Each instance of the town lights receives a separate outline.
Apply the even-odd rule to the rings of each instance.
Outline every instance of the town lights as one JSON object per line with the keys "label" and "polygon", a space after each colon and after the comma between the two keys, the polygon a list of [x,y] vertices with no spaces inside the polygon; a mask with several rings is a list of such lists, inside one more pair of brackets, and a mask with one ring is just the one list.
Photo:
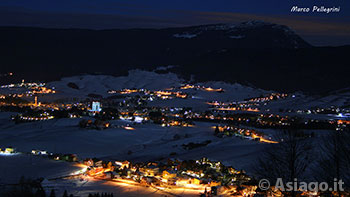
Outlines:
{"label": "town lights", "polygon": [[125,126],[124,129],[129,130],[135,130],[135,128],[129,126]]}

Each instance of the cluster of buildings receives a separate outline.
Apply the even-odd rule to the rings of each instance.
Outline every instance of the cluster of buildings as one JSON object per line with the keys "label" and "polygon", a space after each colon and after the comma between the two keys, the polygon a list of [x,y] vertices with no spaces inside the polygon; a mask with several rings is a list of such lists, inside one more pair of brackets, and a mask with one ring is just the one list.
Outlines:
{"label": "cluster of buildings", "polygon": [[32,86],[30,90],[25,93],[33,95],[36,94],[54,94],[57,92],[53,89],[52,89],[42,86]]}
{"label": "cluster of buildings", "polygon": [[267,140],[264,134],[253,129],[251,129],[239,128],[234,126],[230,126],[224,125],[226,126],[213,126],[213,127],[215,130],[215,135],[219,137],[228,136],[234,136],[257,141],[265,143],[278,143],[278,142],[271,139],[271,137],[270,136]]}
{"label": "cluster of buildings", "polygon": [[185,99],[190,97],[190,95],[189,94],[182,91],[180,90],[192,89],[201,90],[211,92],[223,92],[225,91],[221,88],[215,89],[215,88],[200,86],[187,84],[179,87],[174,87],[163,90],[158,90],[152,91],[145,89],[131,89],[113,90],[109,90],[108,93],[111,94],[118,94],[125,95],[134,94],[138,94],[141,96],[146,96],[148,101],[153,101],[156,99],[160,99],[164,100],[176,98],[180,98]]}
{"label": "cluster of buildings", "polygon": [[52,153],[45,150],[42,150],[34,149],[29,153],[32,155],[45,157],[56,161],[74,162],[79,162],[79,159],[76,154],[70,154]]}
{"label": "cluster of buildings", "polygon": [[[294,119],[290,117],[272,114],[244,114],[240,113],[234,114],[223,114],[214,110],[215,111],[195,112],[191,110],[191,108],[162,107],[161,107],[145,107],[141,109],[135,110],[131,108],[123,108],[119,110],[120,119],[131,120],[139,123],[151,120],[165,127],[168,126],[178,126],[189,127],[194,126],[194,121],[205,121],[212,122],[223,121],[229,123],[234,123],[247,125],[251,126],[266,127],[287,127],[291,125]],[[157,117],[153,117],[150,113],[156,112],[158,113]]]}
{"label": "cluster of buildings", "polygon": [[25,83],[23,79],[22,82],[17,84],[14,84],[2,85],[0,88],[4,89],[19,88],[23,88],[26,90],[25,93],[17,94],[13,94],[16,95],[19,97],[28,96],[32,96],[36,94],[54,94],[57,92],[52,88],[44,87],[47,85],[44,83]]}
{"label": "cluster of buildings", "polygon": [[193,89],[206,91],[211,92],[224,92],[224,89],[220,88],[215,89],[217,88],[215,88],[202,86],[196,85],[186,84],[182,86],[181,85],[180,89]]}
{"label": "cluster of buildings", "polygon": [[276,114],[261,114],[257,117],[256,122],[257,123],[262,126],[290,126],[293,119],[292,119],[287,116],[283,116]]}
{"label": "cluster of buildings", "polygon": [[33,149],[31,152],[31,154],[36,155],[48,155],[48,152],[45,150],[41,150]]}
{"label": "cluster of buildings", "polygon": [[110,180],[114,180],[118,181],[123,180],[127,183],[137,183],[145,186],[149,186],[157,188],[178,189],[187,189],[198,190],[198,192],[209,193],[216,195],[223,192],[232,192],[232,194],[255,194],[257,186],[251,183],[252,179],[242,171],[238,171],[231,167],[224,166],[221,162],[211,161],[205,157],[199,160],[191,160],[183,161],[176,159],[168,159],[167,162],[155,162],[139,163],[133,164],[128,161],[114,161],[103,161],[95,159],[88,159],[84,160],[84,163],[87,167],[86,175],[96,178]]}
{"label": "cluster of buildings", "polygon": [[283,99],[288,97],[290,95],[283,93],[271,93],[271,94],[264,96],[258,97],[247,99],[246,100],[246,101],[251,102],[259,103],[263,102],[267,102],[275,100]]}
{"label": "cluster of buildings", "polygon": [[25,83],[24,78],[21,83],[13,84],[4,85],[0,86],[0,88],[18,88],[23,87],[28,88],[39,87],[43,87],[47,84],[43,83],[31,83],[29,82]]}
{"label": "cluster of buildings", "polygon": [[33,102],[23,103],[16,103],[0,102],[0,106],[6,110],[14,110],[21,113],[11,117],[13,121],[20,122],[26,122],[39,121],[50,120],[56,118],[78,118],[84,115],[88,116],[92,116],[102,111],[102,108],[100,102],[87,102],[65,103],[42,103],[38,101],[38,97],[36,95]]}
{"label": "cluster of buildings", "polygon": [[153,101],[156,99],[160,99],[164,100],[176,98],[180,98],[184,99],[188,97],[188,94],[184,93],[180,91],[162,90],[151,91],[146,89],[124,89],[119,91],[115,90],[109,90],[108,93],[111,94],[119,94],[123,95],[132,94],[138,93],[140,96],[144,96],[148,99],[145,100]]}
{"label": "cluster of buildings", "polygon": [[264,127],[264,126],[268,127],[269,126],[273,127],[278,126],[289,126],[294,120],[294,119],[287,116],[284,116],[272,114],[240,113],[226,114],[218,113],[214,111],[215,112],[202,112],[190,113],[185,117],[193,120],[202,121],[215,122],[219,121],[224,122],[242,124],[252,126],[259,126]]}
{"label": "cluster of buildings", "polygon": [[162,122],[161,126],[166,127],[174,126],[187,127],[193,127],[194,125],[194,123],[190,121],[182,120],[165,120],[165,118]]}
{"label": "cluster of buildings", "polygon": [[110,123],[108,121],[96,120],[93,121],[93,120],[82,119],[79,123],[79,127],[81,128],[94,129],[101,130],[106,129],[110,127]]}
{"label": "cluster of buildings", "polygon": [[[244,114],[237,118],[235,115],[229,116],[230,111],[255,112],[260,112],[260,106],[264,105],[268,102],[275,100],[287,98],[289,94],[272,93],[267,95],[248,99],[243,101],[226,103],[217,101],[208,102],[209,105],[213,106],[210,113],[204,112],[190,112],[186,113],[180,110],[168,110],[167,107],[157,107],[162,111],[163,117],[161,123],[162,126],[192,126],[191,120],[203,120],[216,121],[220,120],[229,121],[236,121],[254,126],[274,127],[281,126],[291,126],[292,118],[269,114],[258,115],[246,118]],[[114,115],[118,118],[131,120],[139,123],[150,120],[149,113],[155,109],[147,107],[147,101],[153,101],[157,99],[187,98],[191,96],[187,93],[182,90],[192,89],[205,91],[220,92],[225,91],[221,88],[216,89],[197,85],[186,84],[185,85],[164,90],[152,91],[145,89],[134,89],[110,90],[109,94],[131,95],[112,106],[119,112]],[[74,118],[79,117],[83,113],[88,116],[94,116],[102,111],[102,101],[104,106],[108,99],[103,99],[101,101],[95,101],[88,103],[84,102],[58,103],[40,103],[36,95],[41,94],[46,94],[57,93],[54,89],[47,88],[45,83],[25,83],[23,80],[22,83],[16,84],[5,85],[0,88],[13,88],[17,87],[29,89],[30,94],[35,97],[32,102],[22,103],[10,103],[4,100],[10,95],[0,95],[0,106],[30,107],[32,109],[45,111],[51,115],[40,114],[35,116],[26,114],[18,116],[21,121],[32,121],[49,120],[55,117],[50,112],[69,110],[74,107],[80,110],[81,113],[70,113],[68,117]],[[344,116],[350,111],[336,107],[318,108],[298,112],[302,113],[329,114],[334,114],[334,120],[344,120]],[[13,94],[17,97],[24,96],[21,94]]]}
{"label": "cluster of buildings", "polygon": [[215,110],[226,111],[242,111],[253,112],[257,112],[261,111],[257,108],[245,107],[238,107],[229,106],[225,107],[221,107],[215,108]]}
{"label": "cluster of buildings", "polygon": [[[226,166],[219,161],[212,161],[207,158],[203,158],[196,160],[190,160],[168,159],[162,162],[160,161],[133,163],[129,161],[109,161],[92,158],[81,160],[74,154],[66,154],[48,153],[47,151],[34,149],[30,154],[47,158],[58,161],[75,162],[82,168],[76,172],[69,175],[65,178],[83,178],[87,176],[97,180],[102,180],[122,183],[125,187],[137,185],[141,186],[150,187],[158,190],[162,190],[166,189],[167,193],[172,194],[172,191],[185,190],[198,192],[198,195],[203,196],[229,195],[230,196],[253,196],[257,195],[262,196],[266,195],[271,196],[284,196],[281,192],[273,186],[266,192],[258,189],[258,181],[249,176],[242,170],[237,170],[230,166]],[[0,154],[4,154],[8,155],[17,153],[14,148],[9,147],[4,149],[0,149]],[[318,196],[319,193],[312,191],[300,191],[297,196]],[[333,195],[339,195],[339,193],[333,193]]]}
{"label": "cluster of buildings", "polygon": [[54,116],[50,115],[48,112],[44,112],[42,113],[35,114],[29,115],[29,114],[27,115],[19,114],[15,116],[12,117],[12,121],[13,120],[17,122],[24,122],[41,121],[54,119]]}
{"label": "cluster of buildings", "polygon": [[188,96],[188,94],[178,91],[174,92],[168,91],[156,91],[151,94],[152,95],[154,95],[158,97],[159,98],[163,99],[163,100],[175,98],[179,98],[186,99]]}
{"label": "cluster of buildings", "polygon": [[16,154],[17,153],[15,148],[9,147],[5,147],[7,148],[0,148],[0,155],[9,155]]}
{"label": "cluster of buildings", "polygon": [[191,113],[191,110],[183,108],[171,107],[144,107],[141,109],[134,109],[131,107],[127,107],[125,108],[120,108],[119,111],[119,118],[123,120],[128,120],[137,123],[141,123],[145,122],[152,121],[155,123],[159,124],[164,127],[174,126],[189,127],[193,126],[195,124],[190,120],[185,118]]}
{"label": "cluster of buildings", "polygon": [[216,101],[212,101],[207,103],[208,105],[213,106],[214,111],[215,110],[222,111],[241,111],[254,112],[258,112],[260,111],[260,107],[261,105],[265,105],[269,102],[275,100],[283,99],[288,97],[288,94],[272,93],[271,94],[264,96],[247,99],[243,101],[235,102],[228,102],[230,103]]}

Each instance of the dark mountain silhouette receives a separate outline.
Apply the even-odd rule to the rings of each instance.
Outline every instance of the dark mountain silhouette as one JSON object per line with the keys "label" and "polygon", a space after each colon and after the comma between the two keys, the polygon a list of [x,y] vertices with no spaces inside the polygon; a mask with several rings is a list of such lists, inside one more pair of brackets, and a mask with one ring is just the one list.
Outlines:
{"label": "dark mountain silhouette", "polygon": [[[0,27],[0,63],[2,67],[2,72],[14,72],[14,81],[23,78],[30,80],[43,80],[47,81],[56,80],[64,76],[70,76],[84,73],[97,74],[126,75],[128,70],[137,68],[151,70],[157,66],[172,65],[179,65],[170,69],[171,72],[175,72],[188,79],[192,76],[196,81],[217,80],[243,83],[266,89],[273,89],[283,91],[294,91],[298,90],[315,93],[349,87],[350,81],[347,76],[350,70],[346,57],[350,50],[350,46],[336,47],[313,47],[286,26],[256,21],[251,21],[236,25],[226,24],[218,24],[179,28],[157,29],[96,30],[78,29],[53,29],[22,27]],[[1,83],[7,82],[8,78],[2,78]]]}

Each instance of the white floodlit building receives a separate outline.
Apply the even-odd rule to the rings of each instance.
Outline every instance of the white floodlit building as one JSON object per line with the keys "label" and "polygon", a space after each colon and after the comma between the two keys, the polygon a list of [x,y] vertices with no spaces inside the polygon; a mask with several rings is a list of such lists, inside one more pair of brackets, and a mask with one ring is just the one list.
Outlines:
{"label": "white floodlit building", "polygon": [[92,101],[92,107],[91,111],[94,112],[98,112],[102,111],[102,110],[100,102],[98,102],[94,101],[93,103]]}

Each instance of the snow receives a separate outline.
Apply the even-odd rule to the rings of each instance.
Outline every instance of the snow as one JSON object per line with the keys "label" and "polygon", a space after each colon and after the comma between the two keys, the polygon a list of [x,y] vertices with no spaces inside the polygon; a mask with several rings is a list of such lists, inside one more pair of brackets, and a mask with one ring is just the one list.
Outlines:
{"label": "snow", "polygon": [[269,93],[271,91],[260,90],[262,89],[256,89],[238,84],[230,84],[222,82],[212,81],[208,82],[203,83],[195,84],[200,86],[209,87],[216,89],[223,88],[224,92],[210,92],[200,89],[190,89],[180,90],[183,92],[189,94],[192,98],[182,99],[177,98],[169,100],[158,100],[148,103],[148,106],[169,107],[190,107],[196,111],[204,111],[212,107],[206,103],[212,101],[226,102],[229,101],[242,101],[247,98],[257,97],[263,94]]}
{"label": "snow", "polygon": [[235,39],[241,39],[246,37],[242,35],[238,35],[236,36],[230,36],[230,38]]}
{"label": "snow", "polygon": [[[60,119],[41,122],[37,122],[18,124],[2,130],[0,140],[0,144],[5,147],[10,146],[15,147],[19,150],[29,152],[34,149],[46,150],[50,152],[63,153],[72,153],[76,154],[82,158],[93,157],[106,158],[114,160],[121,160],[142,161],[169,157],[169,153],[176,152],[179,158],[189,159],[200,158],[204,156],[215,159],[230,162],[238,168],[246,169],[246,162],[257,154],[253,150],[259,150],[263,144],[257,142],[235,138],[218,138],[213,135],[212,124],[199,122],[193,127],[186,128],[180,127],[162,127],[158,125],[151,124],[133,125],[136,130],[126,130],[122,128],[113,128],[105,130],[96,130],[82,129],[77,126],[80,119]],[[213,142],[206,147],[195,149],[189,151],[182,148],[183,144],[203,142],[210,139]],[[115,125],[126,125],[126,122],[120,120],[111,122]],[[175,133],[183,137],[178,140],[174,140]],[[129,150],[134,153],[128,154]],[[232,152],[227,155],[227,151]]]}
{"label": "snow", "polygon": [[[59,81],[48,83],[48,87],[55,87],[59,94],[67,96],[69,95],[77,97],[86,96],[91,93],[98,94],[104,96],[108,96],[108,90],[120,90],[126,88],[132,89],[133,88],[144,88],[154,90],[159,90],[168,88],[174,86],[179,86],[183,81],[182,79],[178,78],[176,74],[171,73],[165,74],[158,74],[154,72],[138,70],[130,70],[128,76],[117,77],[104,75],[88,75],[76,76],[64,78]],[[78,89],[72,89],[66,85],[71,82],[74,83],[80,88]]]}
{"label": "snow", "polygon": [[[138,70],[130,70],[128,76],[117,77],[104,75],[86,75],[64,78],[59,81],[49,83],[47,87],[55,87],[57,94],[53,95],[46,95],[40,98],[40,100],[55,100],[58,98],[85,98],[88,94],[92,93],[107,97],[113,95],[108,93],[109,90],[119,90],[127,88],[131,89],[135,88],[153,90],[164,90],[173,87],[179,87],[186,82],[175,74],[171,73],[163,74],[159,74],[154,72]],[[240,101],[244,99],[253,97],[270,92],[241,85],[237,83],[233,84],[217,81],[209,81],[209,82],[194,84],[200,86],[209,87],[217,89],[222,88],[226,91],[222,93],[214,92],[207,92],[202,90],[190,89],[180,91],[191,94],[190,95],[200,99],[199,104],[203,104],[207,101],[217,100],[220,101],[225,101],[229,100],[234,101]],[[178,99],[177,101],[182,105],[195,104],[198,100],[191,101],[188,98],[185,102]],[[75,83],[80,89],[74,89],[67,86],[70,82]],[[169,104],[166,100],[163,104]],[[163,67],[160,69],[168,68],[170,67]],[[173,101],[169,101],[175,104]]]}
{"label": "snow", "polygon": [[182,38],[189,39],[199,36],[196,34],[182,33],[184,34],[174,34],[173,36],[176,38]]}
{"label": "snow", "polygon": [[272,91],[267,91],[246,86],[237,83],[233,84],[231,84],[219,81],[207,81],[209,82],[199,83],[199,85],[206,87],[210,87],[216,89],[222,88],[224,91],[223,93],[213,92],[208,92],[202,91],[195,95],[206,99],[207,100],[228,101],[226,100],[233,101],[242,101],[247,98],[257,97],[263,94],[266,94],[271,92]]}
{"label": "snow", "polygon": [[[103,130],[82,129],[77,126],[80,119],[63,119],[17,124],[12,124],[6,121],[8,113],[0,113],[0,121],[5,123],[2,127],[0,138],[0,144],[5,147],[12,146],[23,152],[29,152],[33,149],[45,150],[52,152],[65,154],[72,153],[76,154],[81,158],[95,157],[107,160],[128,160],[134,162],[157,160],[172,157],[183,159],[198,159],[205,157],[214,160],[222,161],[226,165],[231,165],[238,169],[250,170],[254,160],[266,144],[259,143],[255,141],[233,137],[221,138],[215,137],[212,123],[195,122],[195,127],[163,127],[149,123],[132,125],[136,130],[126,130],[122,128],[114,128]],[[23,175],[34,178],[43,177],[47,179],[68,175],[79,169],[70,163],[50,160],[36,156],[22,155],[13,156],[0,156],[0,167],[1,181],[16,182]],[[139,195],[146,196],[157,196],[166,195],[166,192],[158,191],[151,188],[135,187],[126,187],[121,184],[92,180],[84,180],[72,179],[49,181],[45,180],[44,187],[50,189],[55,188],[57,194],[61,194],[66,190],[75,195],[85,196],[90,193],[103,191],[125,196]],[[211,143],[204,147],[186,150],[182,146],[183,144],[204,142],[211,139]],[[192,192],[179,190],[179,195],[184,196],[198,195],[198,191]],[[121,126],[131,123],[121,120],[114,120],[111,124]],[[173,138],[177,134],[180,138]],[[174,156],[169,155],[176,152]]]}
{"label": "snow", "polygon": [[[10,116],[16,113],[0,112],[0,144],[1,148],[11,146],[22,152],[29,152],[34,149],[45,150],[49,152],[66,154],[70,153],[76,154],[81,158],[95,157],[108,160],[129,160],[133,162],[157,160],[173,157],[185,160],[206,157],[212,160],[222,161],[225,165],[231,165],[237,169],[242,169],[252,174],[254,162],[267,144],[260,143],[255,141],[233,137],[219,138],[213,135],[214,131],[212,127],[215,123],[195,122],[195,127],[163,127],[151,123],[131,125],[136,130],[127,130],[122,127],[131,122],[120,120],[110,121],[115,127],[104,130],[83,129],[78,126],[80,119],[57,119],[39,122],[33,122],[17,124],[10,120]],[[49,83],[47,87],[55,87],[58,93],[41,97],[40,99],[47,97],[52,99],[73,97],[84,98],[91,93],[99,94],[105,97],[112,95],[106,92],[110,90],[120,90],[126,88],[142,88],[152,90],[162,90],[172,87],[179,87],[187,82],[172,73],[160,74],[151,71],[133,70],[126,76],[118,77],[103,75],[83,75],[64,78],[59,81]],[[245,86],[237,83],[233,84],[217,81],[209,81],[192,85],[203,87],[210,87],[216,89],[222,88],[224,92],[209,92],[202,89],[186,89],[181,91],[190,95],[188,99],[156,100],[147,104],[150,106],[185,107],[191,107],[195,110],[204,111],[211,107],[206,103],[210,101],[233,102],[268,94],[273,92]],[[67,175],[79,169],[70,163],[53,161],[43,158],[21,154],[19,155],[0,155],[0,183],[16,183],[22,175],[34,178],[43,177],[47,179]],[[135,195],[150,196],[158,196],[167,194],[150,188],[143,188],[138,186],[126,188],[122,186],[102,181],[90,180],[72,180],[45,181],[45,188],[56,187],[62,194],[64,190],[74,191],[76,195],[85,196],[90,192],[110,191],[125,196]],[[293,97],[270,102],[262,108],[277,112],[280,108],[289,109],[307,109],[318,106],[338,106],[350,104],[350,92],[343,91],[330,96],[314,97],[297,94]],[[200,143],[208,140],[212,141],[208,145],[190,150],[185,150],[182,145],[190,143]],[[271,129],[257,130],[273,137],[277,130]],[[80,89],[72,89],[66,85],[71,82],[75,83]],[[159,70],[165,70],[172,67],[163,67]],[[326,132],[314,132],[322,135]],[[181,138],[174,138],[175,134]]]}
{"label": "snow", "polygon": [[[169,193],[167,193],[167,188],[163,191],[154,188],[137,185],[131,185],[125,186],[125,184],[116,182],[111,182],[94,179],[90,178],[87,178],[83,180],[76,179],[64,180],[50,181],[50,185],[54,185],[56,192],[57,196],[61,196],[65,190],[70,191],[67,193],[71,193],[75,196],[83,196],[83,197],[87,196],[91,193],[102,193],[100,192],[108,193],[112,193],[116,196],[130,197],[133,196],[143,196],[148,197],[169,196]],[[199,191],[184,190],[178,189],[180,190],[171,190],[171,193],[181,196],[198,196]]]}
{"label": "snow", "polygon": [[0,184],[13,184],[18,183],[21,177],[36,179],[42,177],[47,179],[60,177],[68,175],[79,169],[79,168],[70,163],[50,160],[46,158],[42,158],[42,157],[23,154],[15,154],[17,155],[6,156],[0,155]]}
{"label": "snow", "polygon": [[344,107],[349,105],[350,101],[350,94],[349,92],[345,92],[345,93],[329,95],[327,96],[307,96],[299,93],[294,97],[289,97],[285,99],[270,102],[265,108],[269,108],[273,111],[278,111],[278,109],[286,109],[301,110],[305,110],[318,107],[325,108],[334,106],[337,107]]}

